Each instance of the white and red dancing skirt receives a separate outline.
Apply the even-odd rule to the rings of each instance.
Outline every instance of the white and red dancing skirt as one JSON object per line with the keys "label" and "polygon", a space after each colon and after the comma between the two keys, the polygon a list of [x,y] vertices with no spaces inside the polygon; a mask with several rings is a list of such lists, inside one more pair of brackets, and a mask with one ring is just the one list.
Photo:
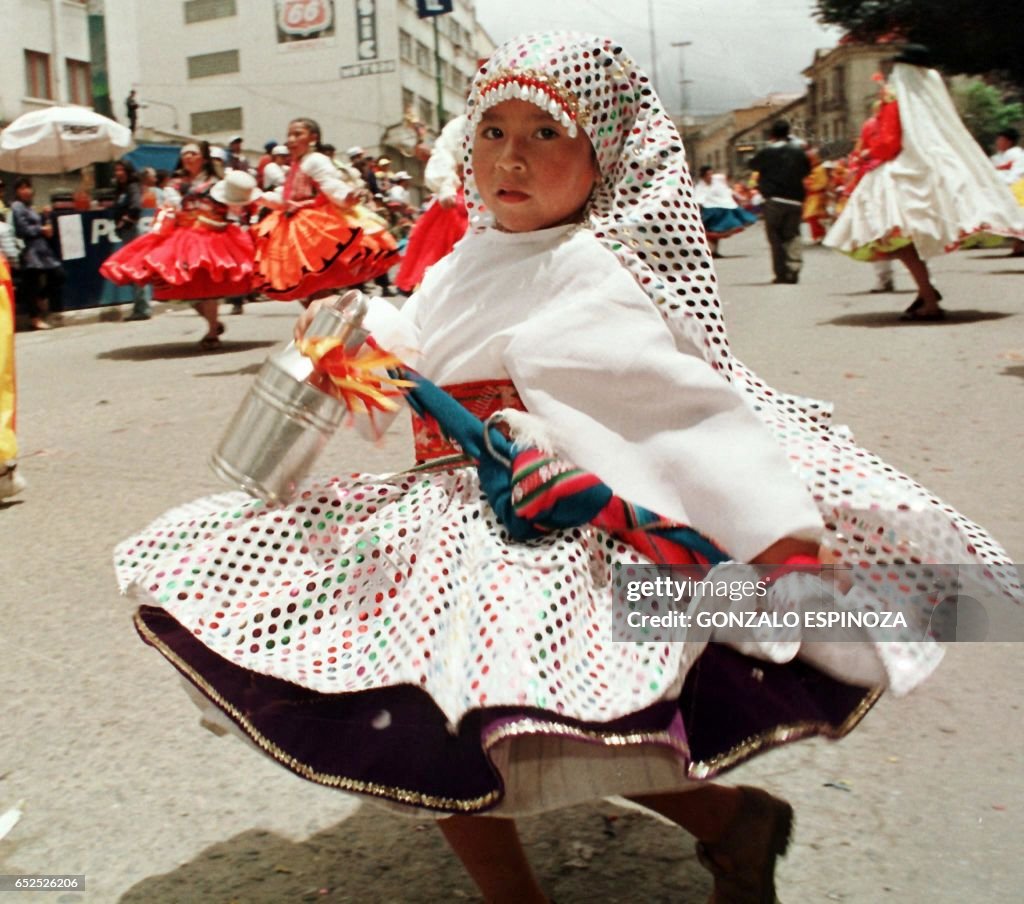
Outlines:
{"label": "white and red dancing skirt", "polygon": [[306,298],[318,292],[358,285],[385,273],[400,260],[396,241],[387,230],[383,220],[359,205],[343,211],[321,195],[313,206],[295,211],[274,211],[255,227],[256,288],[273,299],[286,300]]}
{"label": "white and red dancing skirt", "polygon": [[106,259],[100,269],[101,276],[119,285],[131,283],[151,286],[156,300],[193,300],[244,295],[251,291],[253,274],[253,241],[249,234],[238,226],[180,212],[176,218],[131,241]]}
{"label": "white and red dancing skirt", "polygon": [[468,216],[463,192],[460,188],[453,207],[445,208],[435,199],[416,223],[411,233],[395,283],[398,288],[407,293],[413,291],[420,283],[426,270],[439,260],[448,254],[465,233],[468,226]]}

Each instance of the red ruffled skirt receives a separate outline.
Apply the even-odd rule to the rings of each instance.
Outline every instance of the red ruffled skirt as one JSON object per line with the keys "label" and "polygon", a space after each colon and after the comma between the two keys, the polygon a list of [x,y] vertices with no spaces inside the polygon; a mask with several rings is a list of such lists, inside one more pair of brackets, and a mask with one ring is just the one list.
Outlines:
{"label": "red ruffled skirt", "polygon": [[295,212],[275,211],[255,226],[256,288],[271,298],[282,300],[302,299],[324,290],[338,289],[359,284],[387,272],[399,259],[397,244],[380,218],[358,205],[344,212],[324,198],[315,205]]}
{"label": "red ruffled skirt", "polygon": [[101,275],[119,285],[133,283],[152,286],[154,298],[158,300],[191,300],[246,295],[251,291],[254,271],[254,244],[248,232],[233,223],[218,227],[204,226],[200,220],[188,225],[167,224],[131,241],[106,259],[100,269]]}
{"label": "red ruffled skirt", "polygon": [[435,200],[427,209],[412,230],[395,283],[403,292],[410,292],[418,286],[428,268],[448,254],[465,233],[468,226],[468,214],[462,189],[459,189],[454,208],[445,208]]}

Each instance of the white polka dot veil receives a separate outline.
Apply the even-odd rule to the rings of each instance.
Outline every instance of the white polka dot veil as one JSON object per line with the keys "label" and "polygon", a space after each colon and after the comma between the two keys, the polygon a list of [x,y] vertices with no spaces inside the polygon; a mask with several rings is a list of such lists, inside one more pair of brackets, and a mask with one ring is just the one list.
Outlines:
{"label": "white polka dot veil", "polygon": [[729,370],[729,356],[712,262],[685,158],[682,140],[647,78],[622,47],[610,39],[569,33],[549,33],[513,39],[500,48],[478,72],[468,101],[469,121],[466,156],[466,196],[471,215],[479,220],[482,204],[471,166],[473,132],[484,111],[507,99],[529,100],[546,110],[573,134],[580,127],[594,146],[602,178],[594,192],[588,212],[593,232],[625,265],[674,326],[681,330],[716,368]]}

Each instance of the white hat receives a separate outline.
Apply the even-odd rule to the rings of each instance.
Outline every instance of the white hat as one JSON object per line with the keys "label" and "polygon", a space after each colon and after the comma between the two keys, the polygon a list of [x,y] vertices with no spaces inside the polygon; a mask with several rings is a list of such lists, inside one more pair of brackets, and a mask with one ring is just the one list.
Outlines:
{"label": "white hat", "polygon": [[353,158],[361,156],[365,156],[365,152],[363,148],[358,146],[353,146],[348,149],[346,153],[349,158]]}
{"label": "white hat", "polygon": [[217,160],[226,161],[227,155],[224,149],[219,147],[210,147],[209,152],[210,157]]}
{"label": "white hat", "polygon": [[285,155],[289,155],[290,153],[287,147],[283,145],[277,145],[272,148],[271,152],[271,156]]}
{"label": "white hat", "polygon": [[229,146],[234,143],[243,141],[243,136],[239,135],[234,135],[227,143]]}
{"label": "white hat", "polygon": [[250,203],[257,199],[261,193],[253,176],[242,170],[231,170],[227,176],[216,183],[210,191],[210,195],[214,200],[227,205],[242,205]]}
{"label": "white hat", "polygon": [[410,174],[405,171],[399,171],[392,176],[392,181],[396,181],[411,180],[412,178]]}

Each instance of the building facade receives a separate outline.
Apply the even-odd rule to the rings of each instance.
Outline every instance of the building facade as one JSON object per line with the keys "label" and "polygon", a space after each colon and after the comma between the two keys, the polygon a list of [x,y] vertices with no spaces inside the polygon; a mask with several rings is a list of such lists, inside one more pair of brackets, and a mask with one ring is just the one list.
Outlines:
{"label": "building facade", "polygon": [[27,112],[55,104],[77,104],[91,106],[90,52],[85,0],[0,0],[0,22],[4,23],[3,50],[0,54],[0,126]]}
{"label": "building facade", "polygon": [[420,20],[414,0],[105,0],[105,20],[109,75],[116,116],[124,117],[124,99],[133,88],[141,105],[138,131],[142,139],[167,140],[187,136],[221,144],[240,134],[250,154],[259,151],[267,140],[283,140],[290,119],[309,116],[322,126],[324,140],[342,150],[353,145],[404,158],[394,161],[396,168],[416,169],[411,155],[417,128],[429,139],[462,106],[479,58],[488,55],[493,46],[477,22],[470,0],[455,0],[452,13]]}
{"label": "building facade", "polygon": [[802,73],[808,79],[807,100],[807,141],[822,148],[824,158],[837,157],[849,153],[856,141],[862,124],[871,114],[873,102],[879,97],[879,84],[875,77],[882,69],[885,62],[899,51],[898,45],[887,43],[869,45],[846,42],[832,49],[817,51],[813,63]]}
{"label": "building facade", "polygon": [[717,172],[732,174],[743,168],[743,155],[736,152],[736,136],[747,132],[754,124],[775,116],[795,99],[793,95],[773,95],[749,107],[730,111],[700,125],[695,135],[689,130],[687,144],[691,150],[690,161],[695,175],[703,165],[709,165]]}

